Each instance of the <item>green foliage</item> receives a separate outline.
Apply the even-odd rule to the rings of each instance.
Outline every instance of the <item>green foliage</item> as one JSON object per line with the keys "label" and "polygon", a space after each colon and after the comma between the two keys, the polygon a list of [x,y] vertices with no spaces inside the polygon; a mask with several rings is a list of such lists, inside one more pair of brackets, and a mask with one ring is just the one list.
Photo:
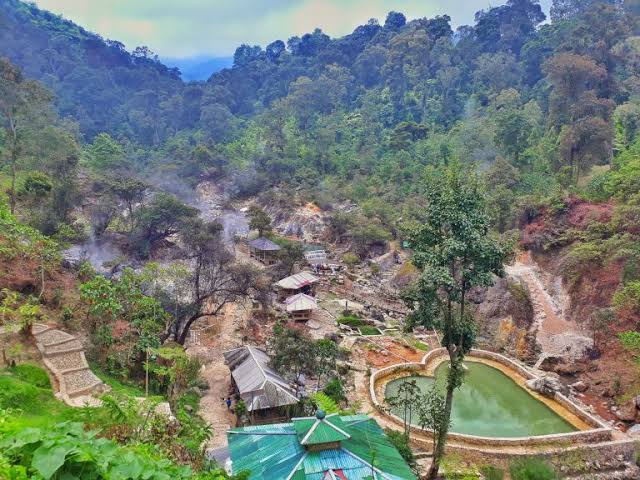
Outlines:
{"label": "green foliage", "polygon": [[136,249],[139,254],[145,256],[149,254],[151,248],[158,242],[168,237],[177,233],[190,221],[196,218],[198,211],[194,208],[186,205],[173,195],[166,193],[158,193],[154,197],[148,204],[144,205],[135,211],[134,222],[136,226]]}
{"label": "green foliage", "polygon": [[257,206],[251,206],[248,211],[249,224],[249,228],[253,230],[257,230],[260,237],[271,232],[272,228],[271,223],[271,218],[264,210]]}
{"label": "green foliage", "polygon": [[480,470],[486,480],[503,480],[504,476],[504,472],[502,469],[492,466],[484,466],[480,468]]}
{"label": "green foliage", "polygon": [[356,255],[352,253],[348,252],[344,254],[342,258],[342,262],[349,267],[353,267],[359,263],[360,262],[360,258]]}
{"label": "green foliage", "polygon": [[618,334],[618,337],[623,347],[631,353],[636,361],[640,359],[640,332],[636,331],[626,331]]}
{"label": "green foliage", "polygon": [[360,317],[356,315],[351,314],[349,315],[344,315],[338,318],[337,322],[342,325],[346,325],[353,328],[357,328],[367,325]]}
{"label": "green foliage", "polygon": [[35,365],[23,363],[10,369],[14,377],[39,388],[47,389],[51,388],[50,380],[46,371]]}
{"label": "green foliage", "polygon": [[367,336],[376,336],[381,335],[380,331],[375,327],[367,325],[363,325],[365,326],[360,326],[358,329],[361,334]]}
{"label": "green foliage", "polygon": [[[323,392],[324,394],[338,404],[347,399],[344,392],[343,384],[340,378],[335,377],[324,386]],[[326,411],[323,407],[322,409]]]}
{"label": "green foliage", "polygon": [[407,436],[402,433],[392,429],[385,429],[385,433],[387,437],[391,443],[398,451],[407,464],[412,468],[415,468],[416,462],[415,457],[409,443]]}
{"label": "green foliage", "polygon": [[229,478],[224,472],[219,470],[195,475],[190,468],[176,465],[169,460],[156,448],[149,445],[119,446],[113,441],[97,437],[96,432],[85,431],[81,423],[61,423],[50,429],[31,428],[5,433],[0,440],[0,445],[6,463],[15,467],[24,467],[15,471],[26,471],[27,475],[47,480],[53,478],[109,479],[114,478],[166,480],[171,479],[188,480],[202,479],[221,480]]}
{"label": "green foliage", "polygon": [[315,405],[317,409],[322,410],[328,414],[340,413],[340,409],[337,403],[330,395],[325,392],[317,392],[311,395],[311,399]]}
{"label": "green foliage", "polygon": [[518,460],[511,463],[509,469],[512,480],[554,480],[558,478],[552,466],[543,460],[535,458],[526,458],[528,459]]}
{"label": "green foliage", "polygon": [[100,171],[113,170],[125,166],[125,153],[123,147],[107,133],[102,133],[97,135],[92,144],[88,150],[88,163],[91,168]]}
{"label": "green foliage", "polygon": [[6,261],[15,259],[32,260],[36,260],[45,271],[49,271],[53,266],[57,265],[60,259],[59,248],[58,244],[50,238],[43,235],[37,230],[21,223],[11,214],[7,205],[0,198],[0,257]]}
{"label": "green foliage", "polygon": [[613,295],[613,305],[617,310],[627,309],[637,314],[640,314],[640,280],[633,280],[622,287]]}
{"label": "green foliage", "polygon": [[[159,300],[147,294],[151,279],[149,270],[138,273],[127,267],[117,280],[110,280],[100,275],[96,275],[90,280],[80,285],[81,299],[88,305],[88,317],[91,323],[91,331],[94,342],[99,348],[99,360],[110,372],[124,377],[140,375],[142,371],[140,360],[148,348],[160,347],[160,334],[163,330],[169,317]],[[126,322],[126,329],[115,337],[112,332],[117,319]],[[115,345],[120,347],[110,352],[106,349]],[[123,349],[123,345],[129,348]]]}

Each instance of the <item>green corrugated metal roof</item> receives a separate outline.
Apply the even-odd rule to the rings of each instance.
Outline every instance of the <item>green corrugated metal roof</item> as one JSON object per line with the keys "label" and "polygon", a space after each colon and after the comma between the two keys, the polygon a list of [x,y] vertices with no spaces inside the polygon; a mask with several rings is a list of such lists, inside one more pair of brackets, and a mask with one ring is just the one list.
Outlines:
{"label": "green corrugated metal roof", "polygon": [[234,472],[251,471],[251,479],[286,479],[301,459],[305,452],[304,448],[298,443],[292,424],[283,425],[268,425],[257,427],[249,427],[245,429],[235,429],[227,433]]}
{"label": "green corrugated metal roof", "polygon": [[374,462],[375,466],[384,472],[388,472],[399,478],[410,479],[416,478],[413,473],[399,453],[386,436],[375,420],[369,418],[367,421],[357,420],[345,422],[347,429],[351,435],[351,438],[342,442],[342,447],[369,463]]}
{"label": "green corrugated metal roof", "polygon": [[[323,480],[325,473],[329,470],[341,470],[348,480],[363,480],[371,475],[372,468],[370,463],[373,459],[377,479],[402,480],[412,480],[416,478],[376,422],[365,415],[345,416],[330,415],[321,419],[313,418],[294,419],[292,423],[240,428],[228,432],[229,445],[234,473],[249,470],[251,480],[296,480]],[[348,434],[350,438],[341,438],[341,448],[329,449],[315,452],[306,450],[301,444],[300,433],[308,432],[319,419],[317,429],[322,424],[323,430],[317,435],[333,435],[333,432],[339,433],[336,427]],[[331,431],[323,433],[325,427]],[[313,440],[314,431],[309,437]]]}
{"label": "green corrugated metal roof", "polygon": [[302,445],[316,445],[326,443],[339,442],[347,439],[351,436],[345,430],[345,426],[341,418],[337,414],[331,415],[325,417],[323,412],[317,417],[309,417],[293,419],[293,424],[297,434],[298,438]]}

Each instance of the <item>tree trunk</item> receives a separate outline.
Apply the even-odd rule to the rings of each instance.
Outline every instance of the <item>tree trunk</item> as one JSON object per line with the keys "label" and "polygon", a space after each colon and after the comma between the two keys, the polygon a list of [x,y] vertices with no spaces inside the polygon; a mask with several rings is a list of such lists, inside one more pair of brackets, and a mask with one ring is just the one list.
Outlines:
{"label": "tree trunk", "polygon": [[17,168],[18,154],[17,147],[14,143],[11,154],[11,182],[9,191],[10,207],[10,211],[13,216],[15,214],[16,204],[16,188]]}
{"label": "tree trunk", "polygon": [[[453,397],[455,386],[449,375],[448,377],[446,390],[445,409],[445,415],[447,420],[444,427],[439,430],[434,447],[434,451],[432,463],[426,477],[429,480],[435,480],[438,475],[441,460],[444,455],[445,448],[451,414]],[[450,365],[454,364],[455,355],[449,351]]]}

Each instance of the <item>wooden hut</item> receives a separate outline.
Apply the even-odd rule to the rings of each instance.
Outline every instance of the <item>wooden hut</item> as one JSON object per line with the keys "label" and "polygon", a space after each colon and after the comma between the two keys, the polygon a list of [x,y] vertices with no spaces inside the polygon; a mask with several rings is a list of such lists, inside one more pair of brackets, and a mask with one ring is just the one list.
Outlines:
{"label": "wooden hut", "polygon": [[272,265],[278,262],[277,254],[281,249],[281,247],[270,240],[262,237],[257,238],[248,242],[250,257],[258,260],[266,265]]}
{"label": "wooden hut", "polygon": [[303,271],[280,280],[276,285],[278,291],[278,295],[281,300],[290,297],[299,293],[303,293],[311,296],[315,295],[315,287],[319,279],[309,272]]}
{"label": "wooden hut", "polygon": [[310,320],[313,312],[317,307],[316,300],[312,297],[303,293],[298,294],[290,297],[285,300],[286,309],[292,320],[303,322]]}
{"label": "wooden hut", "polygon": [[299,400],[294,389],[274,370],[269,365],[269,356],[262,350],[253,346],[245,346],[222,353],[230,370],[234,386],[240,398],[244,401],[253,423],[261,423],[287,417],[289,406],[297,404]]}

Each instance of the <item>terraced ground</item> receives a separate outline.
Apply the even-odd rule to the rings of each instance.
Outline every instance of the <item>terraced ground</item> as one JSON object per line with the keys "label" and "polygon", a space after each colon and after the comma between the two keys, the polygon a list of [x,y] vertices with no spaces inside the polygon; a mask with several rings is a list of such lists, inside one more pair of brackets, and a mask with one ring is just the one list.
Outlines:
{"label": "terraced ground", "polygon": [[56,382],[58,389],[57,396],[66,403],[72,406],[81,406],[87,404],[95,405],[100,401],[93,396],[104,392],[110,388],[102,382],[91,370],[85,358],[83,346],[76,337],[66,332],[41,324],[35,324],[32,330],[38,349],[42,355],[44,364],[50,371]]}

